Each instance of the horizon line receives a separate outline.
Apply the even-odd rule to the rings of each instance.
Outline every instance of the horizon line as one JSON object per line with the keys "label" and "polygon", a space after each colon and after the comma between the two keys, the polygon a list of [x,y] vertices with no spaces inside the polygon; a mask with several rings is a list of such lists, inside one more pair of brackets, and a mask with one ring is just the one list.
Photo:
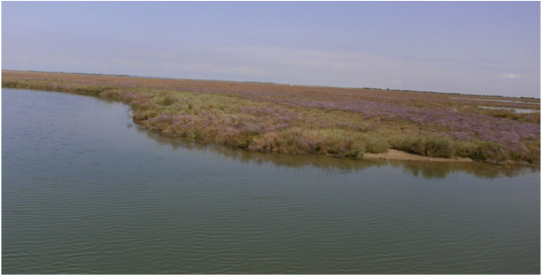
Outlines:
{"label": "horizon line", "polygon": [[200,79],[178,78],[168,77],[148,76],[144,76],[121,74],[92,73],[76,72],[52,71],[24,70],[2,69],[2,71],[28,72],[47,73],[74,74],[88,75],[105,76],[120,77],[143,78],[161,79],[178,80],[210,81],[223,82],[250,83],[291,86],[312,87],[324,87],[328,88],[351,89],[381,90],[390,91],[413,92],[426,93],[430,93],[454,95],[476,96],[485,97],[513,98],[534,99],[541,100],[541,97],[512,96],[496,95],[468,94],[464,93],[429,91],[425,91],[402,89],[381,88],[373,87],[342,87],[338,86],[316,85],[308,85],[288,83],[283,83],[260,81],[250,81],[230,80],[208,79]]}

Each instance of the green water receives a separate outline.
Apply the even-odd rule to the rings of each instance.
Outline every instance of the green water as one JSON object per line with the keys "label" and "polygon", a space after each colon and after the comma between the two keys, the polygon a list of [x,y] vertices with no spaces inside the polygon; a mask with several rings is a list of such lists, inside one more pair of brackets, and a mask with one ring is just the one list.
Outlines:
{"label": "green water", "polygon": [[140,129],[131,122],[129,107],[93,98],[50,92],[2,89],[2,273],[540,273],[540,188],[539,169],[493,166],[476,163],[433,163],[341,160],[328,157],[292,156],[258,153],[172,140]]}

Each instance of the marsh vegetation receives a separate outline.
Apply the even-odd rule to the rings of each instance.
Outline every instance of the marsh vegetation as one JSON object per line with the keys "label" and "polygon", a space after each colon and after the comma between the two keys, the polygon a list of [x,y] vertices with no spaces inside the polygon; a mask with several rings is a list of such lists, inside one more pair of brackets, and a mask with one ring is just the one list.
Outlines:
{"label": "marsh vegetation", "polygon": [[[143,78],[74,74],[2,71],[2,87],[32,89],[63,92],[93,96],[120,101],[130,105],[133,112],[133,119],[137,124],[171,137],[242,148],[257,151],[268,151],[289,154],[319,154],[361,159],[365,153],[383,153],[390,148],[425,156],[449,158],[461,157],[493,163],[502,163],[512,161],[538,164],[540,153],[540,113],[518,113],[504,108],[524,108],[539,111],[539,99],[523,98],[503,99],[496,97],[448,94],[363,88],[345,88],[286,85],[263,83]],[[496,107],[487,109],[479,106]]]}

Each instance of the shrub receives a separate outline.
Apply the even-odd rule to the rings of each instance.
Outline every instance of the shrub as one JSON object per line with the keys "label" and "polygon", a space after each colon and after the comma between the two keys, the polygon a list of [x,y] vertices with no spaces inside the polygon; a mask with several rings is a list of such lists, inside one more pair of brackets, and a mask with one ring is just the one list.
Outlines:
{"label": "shrub", "polygon": [[471,152],[470,157],[473,159],[486,161],[490,160],[494,160],[498,161],[502,160],[507,159],[507,156],[503,149],[502,145],[498,143],[490,141],[481,141],[476,144],[475,149]]}
{"label": "shrub", "polygon": [[392,142],[392,146],[396,149],[401,150],[412,153],[425,156],[438,157],[450,158],[455,156],[455,150],[454,143],[451,139],[447,137],[431,136],[426,137],[424,136],[417,136],[403,139],[395,138]]}
{"label": "shrub", "polygon": [[345,153],[345,157],[354,158],[363,158],[364,156],[364,152],[358,151],[360,150],[352,149],[354,150],[350,150]]}
{"label": "shrub", "polygon": [[369,137],[364,139],[366,146],[365,148],[366,152],[373,153],[381,153],[386,152],[389,147],[389,143],[386,139],[375,137]]}

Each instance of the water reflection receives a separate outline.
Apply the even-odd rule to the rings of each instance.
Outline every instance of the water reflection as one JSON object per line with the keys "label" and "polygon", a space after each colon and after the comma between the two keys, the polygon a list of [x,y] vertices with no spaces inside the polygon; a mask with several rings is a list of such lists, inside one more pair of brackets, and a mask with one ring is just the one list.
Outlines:
{"label": "water reflection", "polygon": [[422,177],[428,179],[442,179],[457,171],[463,172],[474,175],[479,178],[492,179],[499,177],[514,177],[526,174],[532,172],[538,172],[540,168],[534,167],[527,167],[520,165],[515,165],[499,166],[482,163],[438,162],[389,161],[389,163],[394,167],[399,168],[403,168],[403,172],[418,177]]}
{"label": "water reflection", "polygon": [[401,168],[403,173],[427,179],[443,179],[456,172],[461,172],[473,175],[478,178],[493,179],[499,177],[514,177],[533,172],[539,172],[539,167],[535,167],[519,165],[492,165],[483,163],[437,162],[409,161],[367,159],[363,160],[340,159],[324,156],[313,156],[291,155],[263,152],[256,152],[222,146],[204,144],[172,138],[164,136],[157,132],[144,129],[137,127],[138,132],[146,134],[148,138],[152,139],[162,146],[171,146],[174,151],[180,148],[188,150],[200,150],[219,154],[243,163],[254,163],[258,164],[267,163],[272,163],[279,166],[297,167],[298,168],[308,166],[326,170],[338,170],[342,172],[358,172],[371,167],[379,167],[390,165],[396,168]]}

